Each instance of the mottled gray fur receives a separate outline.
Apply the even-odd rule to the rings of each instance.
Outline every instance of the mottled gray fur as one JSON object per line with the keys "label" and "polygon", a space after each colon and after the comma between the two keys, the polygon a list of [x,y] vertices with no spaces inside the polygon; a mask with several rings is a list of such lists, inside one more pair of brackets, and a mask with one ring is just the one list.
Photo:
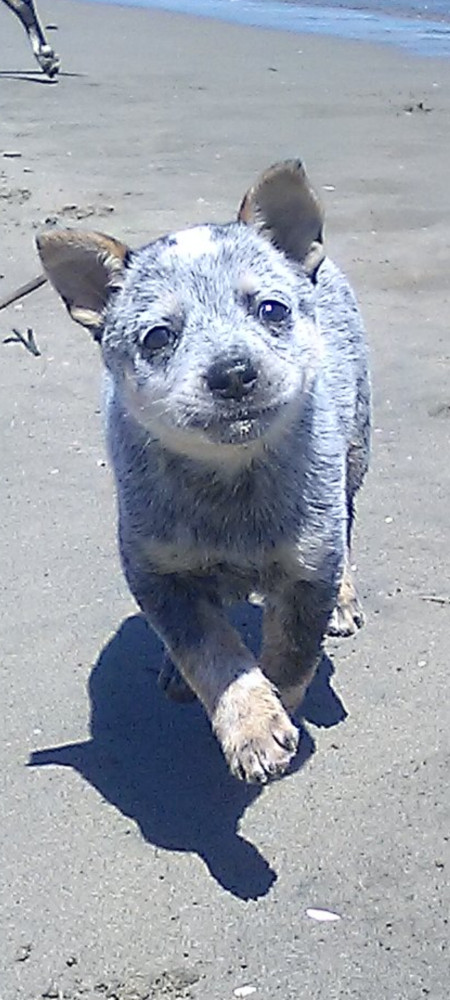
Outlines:
{"label": "mottled gray fur", "polygon": [[[359,606],[351,582],[348,555],[354,498],[368,467],[370,408],[366,345],[360,314],[347,279],[324,254],[310,274],[255,227],[240,221],[222,226],[205,226],[164,238],[126,255],[97,329],[107,373],[105,412],[108,444],[117,484],[120,550],[125,574],[136,600],[164,642],[171,663],[162,677],[170,695],[187,698],[191,688],[204,704],[234,774],[261,782],[285,769],[297,746],[297,732],[287,714],[302,698],[320,658],[323,639],[333,615],[341,612],[360,624]],[[263,648],[259,666],[228,623],[223,604],[254,593],[261,594],[265,605]],[[338,596],[344,580],[351,593]]]}

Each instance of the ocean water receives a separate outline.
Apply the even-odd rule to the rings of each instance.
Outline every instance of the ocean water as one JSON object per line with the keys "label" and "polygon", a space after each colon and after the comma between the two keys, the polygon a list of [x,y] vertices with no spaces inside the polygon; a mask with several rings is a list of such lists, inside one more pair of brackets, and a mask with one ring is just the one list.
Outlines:
{"label": "ocean water", "polygon": [[419,0],[350,0],[346,3],[341,0],[327,0],[326,4],[318,0],[230,0],[106,0],[109,2],[132,6],[143,6],[213,18],[236,23],[296,32],[338,36],[342,38],[393,45],[420,56],[450,57],[450,0],[430,0],[424,3]]}

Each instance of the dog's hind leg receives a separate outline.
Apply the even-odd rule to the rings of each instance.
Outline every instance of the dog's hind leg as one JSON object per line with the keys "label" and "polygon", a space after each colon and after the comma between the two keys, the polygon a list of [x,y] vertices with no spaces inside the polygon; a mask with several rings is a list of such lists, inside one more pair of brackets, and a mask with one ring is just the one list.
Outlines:
{"label": "dog's hind leg", "polygon": [[60,62],[59,58],[49,44],[45,35],[33,0],[2,0],[19,19],[28,35],[34,55],[43,72],[51,79],[58,74],[60,67]]}
{"label": "dog's hind leg", "polygon": [[196,696],[175,665],[170,658],[165,652],[163,665],[159,674],[158,681],[159,686],[170,700],[180,703],[189,703],[195,700]]}
{"label": "dog's hind leg", "polygon": [[351,637],[364,625],[364,613],[355,587],[351,565],[352,536],[355,517],[355,497],[367,473],[370,450],[370,385],[366,375],[360,381],[357,398],[355,417],[355,430],[354,439],[347,452],[346,469],[347,547],[343,573],[336,605],[328,626],[328,635],[342,637]]}
{"label": "dog's hind leg", "polygon": [[355,634],[364,624],[364,613],[354,584],[353,573],[350,562],[351,557],[349,548],[347,551],[343,574],[336,604],[329,622],[327,631],[329,636],[338,637],[349,637]]}

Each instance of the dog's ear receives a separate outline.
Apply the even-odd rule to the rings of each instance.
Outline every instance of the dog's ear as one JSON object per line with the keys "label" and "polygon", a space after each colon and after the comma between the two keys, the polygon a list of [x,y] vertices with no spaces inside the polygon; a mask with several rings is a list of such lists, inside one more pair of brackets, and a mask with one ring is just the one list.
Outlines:
{"label": "dog's ear", "polygon": [[255,227],[279,249],[283,251],[289,258],[301,263],[312,280],[325,255],[323,244],[323,231],[324,215],[320,201],[310,185],[302,162],[298,160],[290,160],[276,164],[263,173],[245,195],[239,209],[238,220]]}
{"label": "dog's ear", "polygon": [[37,249],[46,275],[62,298],[72,318],[91,331],[95,339],[100,340],[103,314],[110,294],[121,285],[126,255],[128,251],[127,247],[113,238],[100,233],[87,233],[69,229],[46,232],[38,236],[36,240]]}

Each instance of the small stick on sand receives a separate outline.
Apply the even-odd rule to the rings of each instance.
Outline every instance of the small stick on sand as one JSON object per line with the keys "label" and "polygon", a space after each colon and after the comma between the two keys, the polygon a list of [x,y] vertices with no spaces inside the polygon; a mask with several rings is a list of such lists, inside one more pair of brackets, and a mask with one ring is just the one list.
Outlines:
{"label": "small stick on sand", "polygon": [[428,595],[420,595],[422,600],[425,601],[439,604],[444,605],[450,605],[450,596]]}
{"label": "small stick on sand", "polygon": [[0,301],[0,311],[12,303],[36,290],[47,282],[47,278],[42,274],[41,274],[20,287]]}
{"label": "small stick on sand", "polygon": [[3,340],[4,344],[13,343],[20,343],[33,355],[37,357],[41,356],[41,353],[36,343],[34,332],[29,326],[25,337],[18,329],[13,328],[14,337],[8,337]]}

